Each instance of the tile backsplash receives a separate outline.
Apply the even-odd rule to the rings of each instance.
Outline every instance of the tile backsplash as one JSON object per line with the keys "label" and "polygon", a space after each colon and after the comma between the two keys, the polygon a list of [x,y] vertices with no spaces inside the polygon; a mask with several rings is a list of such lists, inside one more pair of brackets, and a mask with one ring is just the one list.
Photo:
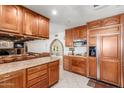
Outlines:
{"label": "tile backsplash", "polygon": [[[75,51],[74,50],[74,54],[85,54],[87,51],[87,47],[74,47]],[[65,47],[64,55],[65,54],[66,55],[70,52],[72,52],[68,50],[70,49],[67,47]]]}

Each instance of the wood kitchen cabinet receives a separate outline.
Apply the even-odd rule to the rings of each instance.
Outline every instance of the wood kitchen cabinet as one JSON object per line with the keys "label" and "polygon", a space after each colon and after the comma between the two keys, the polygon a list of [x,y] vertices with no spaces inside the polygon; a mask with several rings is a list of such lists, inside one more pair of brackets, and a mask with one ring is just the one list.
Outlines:
{"label": "wood kitchen cabinet", "polygon": [[94,20],[96,21],[89,22],[87,23],[88,27],[88,29],[92,29],[97,28],[102,26],[102,21],[100,20]]}
{"label": "wood kitchen cabinet", "polygon": [[80,38],[79,39],[80,29],[78,28],[72,28],[73,38],[73,40],[79,40]]}
{"label": "wood kitchen cabinet", "polygon": [[38,24],[39,22],[38,26],[39,30],[38,28],[39,31],[39,34],[38,34],[40,37],[49,38],[49,19],[41,16],[39,16]]}
{"label": "wood kitchen cabinet", "polygon": [[71,67],[70,69],[71,65],[70,58],[69,56],[65,56],[63,57],[64,63],[63,65],[64,69],[65,70],[70,71]]}
{"label": "wood kitchen cabinet", "polygon": [[87,26],[85,25],[81,26],[80,25],[79,32],[79,39],[87,38]]}
{"label": "wood kitchen cabinet", "polygon": [[3,31],[15,33],[21,33],[22,31],[22,8],[20,6],[12,5],[0,5],[0,30]]}
{"label": "wood kitchen cabinet", "polygon": [[81,39],[81,40],[85,38],[86,40],[87,36],[87,26],[85,25],[81,26],[75,27],[74,28],[68,29],[65,30],[65,46],[68,47],[73,47],[73,42],[74,40],[78,40]]}
{"label": "wood kitchen cabinet", "polygon": [[23,8],[23,34],[28,35],[30,35],[33,36],[31,35],[38,36],[38,15],[31,11],[25,8]]}
{"label": "wood kitchen cabinet", "polygon": [[48,65],[46,64],[42,65],[41,65],[33,67],[27,69],[27,81],[26,79],[27,83],[27,85],[26,83],[27,87],[32,88],[45,88],[49,86],[48,83]]}
{"label": "wood kitchen cabinet", "polygon": [[25,77],[26,79],[25,74],[25,70],[21,70],[19,71],[13,72],[2,75],[0,75],[0,88],[24,88],[25,86]]}
{"label": "wood kitchen cabinet", "polygon": [[97,77],[97,67],[96,58],[94,57],[89,57],[88,60],[88,68],[89,72],[88,75],[89,73],[88,77],[96,79]]}
{"label": "wood kitchen cabinet", "polygon": [[120,15],[116,15],[118,16],[114,16],[106,18],[102,20],[102,26],[106,26],[119,24],[120,22]]}
{"label": "wood kitchen cabinet", "polygon": [[120,24],[120,15],[115,15],[117,16],[108,17],[103,19],[97,20],[90,22],[87,23],[88,27],[88,29],[92,29],[102,27],[115,25]]}
{"label": "wood kitchen cabinet", "polygon": [[87,67],[87,62],[85,58],[77,57],[71,57],[71,71],[82,75],[86,76],[86,74],[87,72],[86,73],[87,69],[86,71]]}
{"label": "wood kitchen cabinet", "polygon": [[66,56],[65,54],[64,59],[64,70],[70,71],[76,73],[77,73],[81,75],[86,76],[87,74],[87,58],[80,57],[76,56]]}
{"label": "wood kitchen cabinet", "polygon": [[56,83],[59,79],[59,63],[60,62],[56,61],[49,64],[49,86],[50,86]]}
{"label": "wood kitchen cabinet", "polygon": [[68,29],[69,30],[65,30],[65,46],[68,47],[73,47],[73,34],[72,30]]}
{"label": "wood kitchen cabinet", "polygon": [[34,37],[46,38],[49,38],[49,19],[38,14],[24,7],[16,5],[0,5],[0,30],[4,32],[7,31],[5,32],[10,32],[15,34],[15,33],[21,36],[23,35],[21,34]]}
{"label": "wood kitchen cabinet", "polygon": [[90,37],[89,40],[89,46],[96,46],[96,37]]}

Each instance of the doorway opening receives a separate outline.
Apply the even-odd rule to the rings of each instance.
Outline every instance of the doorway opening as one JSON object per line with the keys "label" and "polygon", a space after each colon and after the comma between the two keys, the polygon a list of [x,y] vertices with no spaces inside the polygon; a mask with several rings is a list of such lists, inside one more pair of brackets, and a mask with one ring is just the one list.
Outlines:
{"label": "doorway opening", "polygon": [[54,39],[51,44],[50,47],[50,52],[52,56],[63,56],[64,52],[64,47],[61,41],[57,39]]}

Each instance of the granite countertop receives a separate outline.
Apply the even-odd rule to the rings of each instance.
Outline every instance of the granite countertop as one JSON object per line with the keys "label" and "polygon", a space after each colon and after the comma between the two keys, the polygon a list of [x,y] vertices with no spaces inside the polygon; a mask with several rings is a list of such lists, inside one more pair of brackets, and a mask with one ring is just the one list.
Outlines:
{"label": "granite countertop", "polygon": [[14,62],[10,63],[0,64],[0,75],[15,71],[28,68],[31,67],[44,64],[47,63],[49,63],[60,59],[56,57],[41,57],[43,58],[38,58],[27,60]]}

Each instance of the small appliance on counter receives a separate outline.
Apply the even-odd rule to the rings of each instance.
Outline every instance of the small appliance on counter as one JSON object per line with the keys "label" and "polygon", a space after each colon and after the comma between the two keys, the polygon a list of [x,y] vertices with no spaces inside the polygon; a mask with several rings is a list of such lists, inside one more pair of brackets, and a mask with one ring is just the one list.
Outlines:
{"label": "small appliance on counter", "polygon": [[17,42],[15,43],[14,44],[15,54],[24,54],[25,50],[24,43],[22,42]]}
{"label": "small appliance on counter", "polygon": [[69,48],[69,51],[71,51],[71,55],[75,55],[74,54],[75,49],[73,48]]}

